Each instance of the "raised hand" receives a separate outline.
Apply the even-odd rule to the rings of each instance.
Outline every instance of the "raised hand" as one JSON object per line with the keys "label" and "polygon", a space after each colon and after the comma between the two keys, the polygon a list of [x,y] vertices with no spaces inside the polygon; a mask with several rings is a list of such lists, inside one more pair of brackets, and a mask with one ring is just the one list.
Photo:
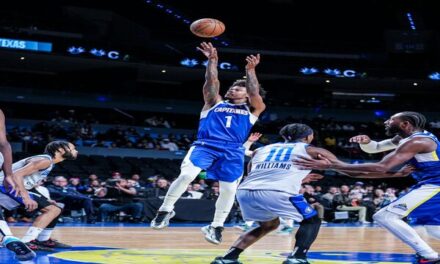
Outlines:
{"label": "raised hand", "polygon": [[217,51],[215,47],[209,42],[202,42],[198,48],[197,46],[197,50],[201,51],[208,59],[218,59]]}
{"label": "raised hand", "polygon": [[365,135],[360,135],[353,137],[349,139],[349,142],[363,144],[367,144],[371,142],[371,140],[369,136]]}
{"label": "raised hand", "polygon": [[261,133],[255,132],[256,133],[251,133],[251,134],[248,139],[248,141],[253,142],[255,142],[259,140],[259,139],[262,135]]}
{"label": "raised hand", "polygon": [[255,69],[256,67],[260,62],[260,54],[256,54],[258,55],[250,55],[246,57],[247,65],[246,63],[246,68],[247,70],[251,69]]}

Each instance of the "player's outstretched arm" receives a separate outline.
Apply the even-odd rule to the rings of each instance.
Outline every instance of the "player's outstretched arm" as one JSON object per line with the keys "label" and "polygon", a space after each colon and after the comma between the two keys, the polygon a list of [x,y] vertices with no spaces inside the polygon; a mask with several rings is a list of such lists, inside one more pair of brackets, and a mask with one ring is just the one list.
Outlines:
{"label": "player's outstretched arm", "polygon": [[436,147],[430,139],[422,138],[414,138],[401,146],[386,156],[380,161],[376,163],[350,164],[337,160],[335,160],[331,157],[327,158],[325,154],[322,155],[325,161],[320,157],[317,159],[304,158],[294,161],[295,164],[305,169],[331,169],[344,171],[365,172],[383,174],[387,174],[394,168],[404,163],[412,158],[418,153],[424,153],[434,151]]}
{"label": "player's outstretched arm", "polygon": [[[347,176],[357,178],[385,178],[405,177],[411,174],[415,169],[414,167],[410,166],[404,166],[402,169],[396,172],[387,171],[385,172],[373,172],[350,170],[337,169],[333,168],[333,169]],[[316,164],[321,164],[318,166],[316,165],[315,169],[323,169],[326,167],[338,167],[334,164],[347,164],[337,159],[335,155],[327,150],[320,148],[310,147],[306,150],[308,150],[309,155],[315,158]]]}
{"label": "player's outstretched arm", "polygon": [[208,63],[206,67],[205,82],[203,88],[203,93],[205,105],[203,110],[206,110],[210,108],[221,100],[221,96],[219,94],[220,83],[218,79],[218,68],[217,70],[218,62],[218,57],[216,48],[209,42],[202,42],[200,46],[196,48],[203,53],[208,59]]}
{"label": "player's outstretched arm", "polygon": [[260,54],[255,55],[250,55],[246,57],[247,64],[246,65],[246,84],[247,92],[249,96],[250,104],[253,109],[252,113],[257,116],[258,116],[265,110],[266,106],[260,94],[260,85],[256,75],[256,69],[255,71],[256,66],[260,63]]}

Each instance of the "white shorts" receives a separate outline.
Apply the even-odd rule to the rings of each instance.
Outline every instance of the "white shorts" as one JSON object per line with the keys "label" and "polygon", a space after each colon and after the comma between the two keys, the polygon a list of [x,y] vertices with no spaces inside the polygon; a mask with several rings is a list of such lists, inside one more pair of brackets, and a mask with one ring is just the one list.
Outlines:
{"label": "white shorts", "polygon": [[309,205],[305,200],[302,195],[294,195],[284,192],[265,190],[253,190],[239,189],[237,192],[237,199],[239,203],[244,220],[249,221],[266,222],[281,217],[285,219],[291,219],[298,222],[311,217],[318,213],[312,208]]}

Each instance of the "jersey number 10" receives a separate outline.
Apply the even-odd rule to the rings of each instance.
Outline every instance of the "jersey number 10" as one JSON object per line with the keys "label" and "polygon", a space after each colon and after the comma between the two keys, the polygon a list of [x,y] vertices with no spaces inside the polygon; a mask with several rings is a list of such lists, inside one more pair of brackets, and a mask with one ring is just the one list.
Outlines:
{"label": "jersey number 10", "polygon": [[270,149],[270,153],[269,154],[265,160],[265,162],[274,161],[284,162],[289,161],[289,159],[294,148],[292,147],[274,147]]}

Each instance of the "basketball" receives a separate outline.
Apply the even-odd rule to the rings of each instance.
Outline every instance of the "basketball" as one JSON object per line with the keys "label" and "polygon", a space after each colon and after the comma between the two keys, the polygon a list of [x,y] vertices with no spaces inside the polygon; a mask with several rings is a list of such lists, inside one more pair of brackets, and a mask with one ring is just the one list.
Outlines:
{"label": "basketball", "polygon": [[197,36],[205,38],[210,38],[215,37],[220,35],[225,31],[225,27],[224,23],[216,19],[208,18],[205,18],[194,21],[190,26],[190,28],[191,32]]}

